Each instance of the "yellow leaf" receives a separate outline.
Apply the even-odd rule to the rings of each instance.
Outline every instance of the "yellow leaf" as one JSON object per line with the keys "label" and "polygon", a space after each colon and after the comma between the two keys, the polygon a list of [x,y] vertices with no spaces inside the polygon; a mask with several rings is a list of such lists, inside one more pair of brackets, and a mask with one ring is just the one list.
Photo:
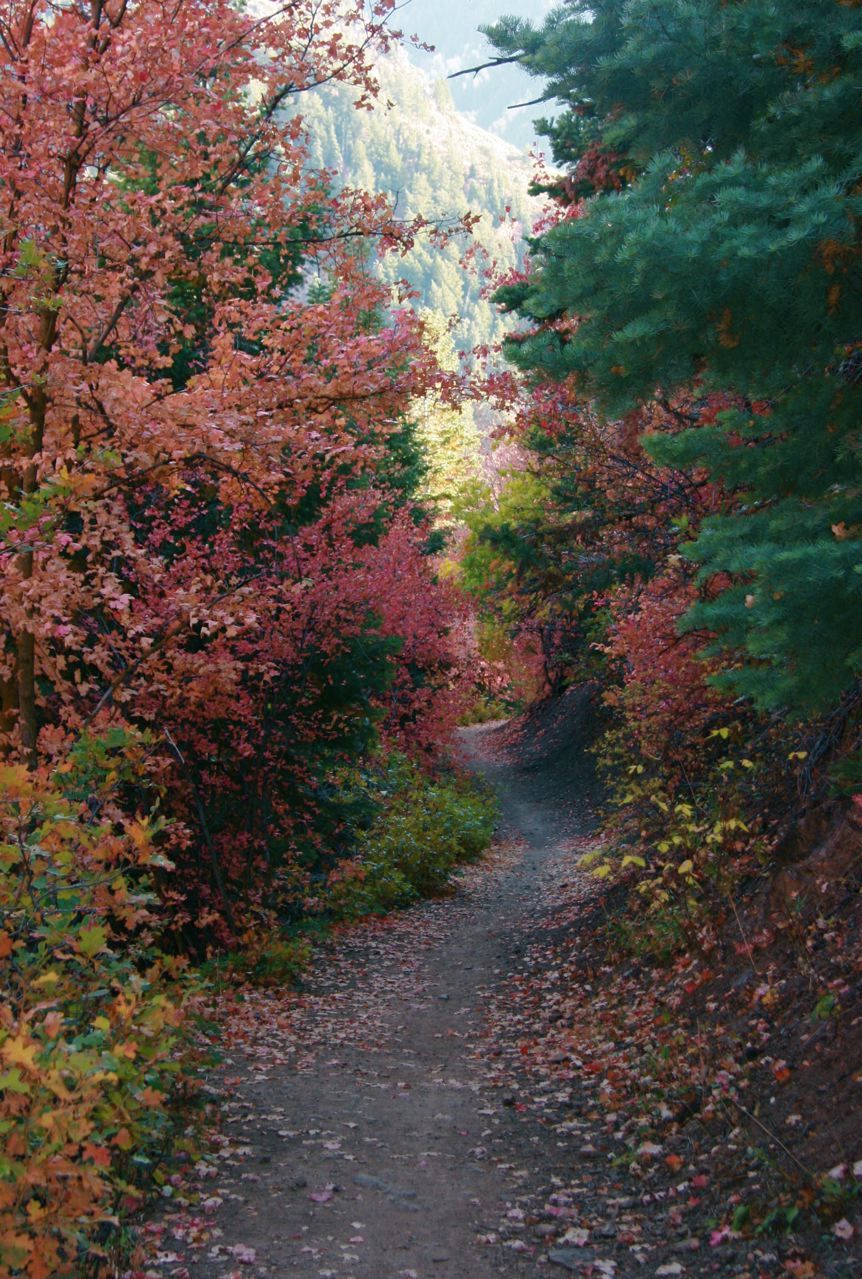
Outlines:
{"label": "yellow leaf", "polygon": [[145,818],[134,823],[127,828],[127,833],[136,847],[140,849],[148,846],[152,841],[152,837],[149,824]]}
{"label": "yellow leaf", "polygon": [[601,879],[606,878],[611,872],[612,868],[609,863],[605,863],[597,868],[593,871],[594,876]]}
{"label": "yellow leaf", "polygon": [[691,875],[694,869],[694,864],[691,859],[687,859],[677,867],[677,873],[681,875]]}
{"label": "yellow leaf", "polygon": [[61,1101],[67,1101],[71,1099],[73,1095],[66,1086],[59,1072],[57,1071],[50,1071],[41,1078],[40,1082],[47,1090],[51,1092]]}
{"label": "yellow leaf", "polygon": [[55,984],[60,980],[60,976],[55,970],[50,970],[42,975],[33,982],[33,986],[46,986]]}
{"label": "yellow leaf", "polygon": [[14,1065],[21,1065],[28,1069],[35,1069],[35,1057],[39,1047],[38,1043],[26,1040],[21,1034],[8,1040],[3,1044],[2,1053],[4,1059]]}

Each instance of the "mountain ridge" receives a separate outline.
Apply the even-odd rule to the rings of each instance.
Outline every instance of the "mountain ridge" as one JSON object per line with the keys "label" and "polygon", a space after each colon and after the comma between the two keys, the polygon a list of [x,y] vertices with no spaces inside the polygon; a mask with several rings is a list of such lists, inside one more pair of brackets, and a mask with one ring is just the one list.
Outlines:
{"label": "mountain ridge", "polygon": [[[400,215],[438,221],[472,212],[480,217],[471,240],[495,270],[509,271],[523,259],[526,235],[541,203],[527,193],[533,165],[528,155],[464,115],[455,104],[447,84],[415,66],[401,50],[378,61],[382,109],[372,113],[355,110],[350,92],[340,86],[327,86],[303,102],[302,115],[308,128],[311,165],[334,172],[345,186],[353,186],[391,197]],[[420,242],[404,257],[383,258],[378,265],[379,276],[392,285],[404,278],[418,295],[414,304],[456,319],[454,338],[460,350],[498,342],[511,326],[485,294],[487,279],[464,273],[462,259],[469,245],[461,237],[442,247]]]}

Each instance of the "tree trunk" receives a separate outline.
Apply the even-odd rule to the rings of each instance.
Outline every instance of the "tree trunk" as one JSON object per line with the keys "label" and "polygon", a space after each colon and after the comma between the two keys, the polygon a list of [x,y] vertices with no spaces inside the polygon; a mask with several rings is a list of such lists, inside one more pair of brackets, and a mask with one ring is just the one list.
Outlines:
{"label": "tree trunk", "polygon": [[14,729],[17,705],[17,683],[14,675],[0,680],[0,759],[6,751],[10,736]]}
{"label": "tree trunk", "polygon": [[[30,767],[35,768],[38,762],[36,748],[39,729],[36,694],[36,647],[34,631],[25,625],[15,639],[18,706],[18,732]],[[44,388],[40,386],[33,389],[26,398],[31,419],[30,456],[34,460],[43,449],[48,402]],[[21,491],[25,498],[37,492],[39,478],[36,464],[33,460],[26,466],[22,478]],[[22,584],[32,581],[35,571],[35,557],[32,550],[25,550],[17,559]],[[51,350],[56,333],[56,315],[50,314],[43,318],[41,338],[46,357]],[[25,615],[29,613],[29,608],[25,608]]]}
{"label": "tree trunk", "polygon": [[36,746],[38,734],[38,725],[36,699],[36,687],[35,637],[31,631],[23,631],[17,638],[17,682],[18,726],[21,743],[25,749],[29,766],[34,769],[37,763]]}

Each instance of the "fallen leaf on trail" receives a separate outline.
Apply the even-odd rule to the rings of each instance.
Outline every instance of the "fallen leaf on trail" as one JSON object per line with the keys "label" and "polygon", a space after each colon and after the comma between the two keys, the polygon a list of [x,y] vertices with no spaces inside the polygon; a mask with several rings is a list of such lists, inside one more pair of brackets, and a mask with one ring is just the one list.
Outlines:
{"label": "fallen leaf on trail", "polygon": [[230,1255],[242,1264],[253,1264],[256,1259],[256,1249],[242,1244],[229,1246],[226,1250]]}
{"label": "fallen leaf on trail", "polygon": [[784,1269],[788,1272],[796,1279],[816,1279],[816,1268],[811,1261],[803,1261],[793,1258],[785,1262]]}
{"label": "fallen leaf on trail", "polygon": [[590,1236],[589,1230],[577,1227],[572,1227],[567,1230],[560,1240],[560,1244],[582,1247],[588,1243]]}
{"label": "fallen leaf on trail", "polygon": [[313,1202],[322,1204],[328,1202],[333,1199],[334,1195],[333,1189],[328,1187],[321,1191],[311,1192],[308,1197]]}

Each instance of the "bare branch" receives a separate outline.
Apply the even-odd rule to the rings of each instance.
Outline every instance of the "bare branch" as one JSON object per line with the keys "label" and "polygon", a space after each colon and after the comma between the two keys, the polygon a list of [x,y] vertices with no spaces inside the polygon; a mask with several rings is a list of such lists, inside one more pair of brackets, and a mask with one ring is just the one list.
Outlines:
{"label": "bare branch", "polygon": [[543,95],[541,97],[528,101],[512,104],[506,110],[514,110],[537,105],[541,105],[551,100],[548,96]]}
{"label": "bare branch", "polygon": [[471,75],[475,76],[485,69],[490,69],[501,66],[519,63],[521,59],[520,55],[512,55],[508,56],[495,58],[474,67],[466,68],[451,74],[446,78],[452,79],[467,75]]}

